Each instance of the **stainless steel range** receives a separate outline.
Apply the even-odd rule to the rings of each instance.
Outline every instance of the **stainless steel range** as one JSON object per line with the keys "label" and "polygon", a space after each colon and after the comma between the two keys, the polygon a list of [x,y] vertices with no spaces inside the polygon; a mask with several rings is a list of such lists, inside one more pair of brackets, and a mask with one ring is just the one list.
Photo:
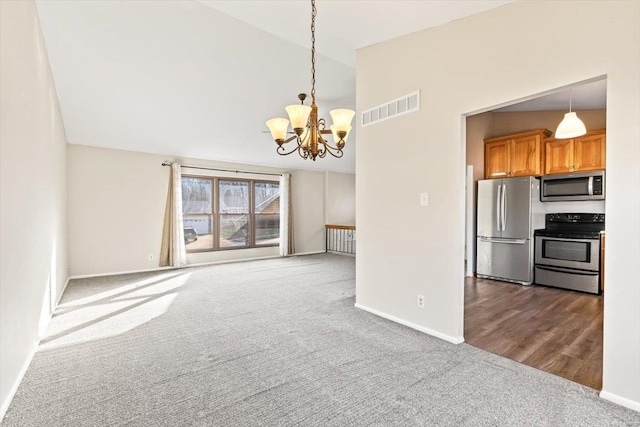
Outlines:
{"label": "stainless steel range", "polygon": [[545,215],[545,229],[534,231],[535,243],[535,254],[534,283],[596,294],[600,294],[601,272],[600,257],[601,235],[605,228],[605,215],[589,213],[554,213]]}

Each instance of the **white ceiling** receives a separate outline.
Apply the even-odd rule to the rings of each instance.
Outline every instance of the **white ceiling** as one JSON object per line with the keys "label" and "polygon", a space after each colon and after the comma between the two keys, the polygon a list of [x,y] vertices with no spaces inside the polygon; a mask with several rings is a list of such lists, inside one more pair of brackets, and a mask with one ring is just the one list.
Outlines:
{"label": "white ceiling", "polygon": [[[316,0],[317,11],[316,24],[316,48],[321,54],[353,67],[356,63],[356,49],[361,48],[427,28],[444,24],[451,21],[488,10],[515,1],[459,0],[378,0],[374,1],[354,0]],[[281,38],[307,48],[311,48],[310,31],[311,11],[310,0],[229,0],[198,0],[199,2]]]}
{"label": "white ceiling", "polygon": [[[271,166],[289,169],[306,169],[354,172],[356,134],[349,138],[343,159],[324,158],[311,163],[294,155],[283,157],[275,153],[276,145],[265,131],[267,118],[285,115],[284,106],[297,102],[297,93],[310,91],[310,5],[308,0],[280,1],[193,1],[38,0],[37,4],[69,143]],[[339,1],[317,0],[318,14],[316,25],[316,88],[320,116],[329,119],[328,110],[335,108],[355,108],[355,49],[502,5],[510,1]]]}
{"label": "white ceiling", "polygon": [[572,110],[599,109],[606,109],[606,96],[607,80],[603,79],[597,81],[570,87],[571,89],[565,89],[540,97],[494,110],[496,112],[533,111],[556,110],[568,110],[571,99]]}

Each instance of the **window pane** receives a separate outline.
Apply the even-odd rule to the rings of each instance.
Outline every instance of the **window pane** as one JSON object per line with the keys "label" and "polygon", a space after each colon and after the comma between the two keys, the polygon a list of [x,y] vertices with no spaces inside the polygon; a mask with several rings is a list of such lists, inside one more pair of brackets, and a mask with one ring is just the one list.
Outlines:
{"label": "window pane", "polygon": [[183,213],[212,213],[212,181],[208,179],[184,177],[182,179],[182,191]]}
{"label": "window pane", "polygon": [[247,214],[236,215],[232,214],[220,214],[220,248],[240,246],[249,246],[249,215]]}
{"label": "window pane", "polygon": [[267,183],[259,182],[255,184],[255,213],[268,213],[279,214],[280,199],[279,184],[277,183]]}
{"label": "window pane", "polygon": [[185,245],[187,251],[211,249],[213,248],[213,234],[214,226],[213,217],[210,215],[184,215],[183,220],[184,225]]}
{"label": "window pane", "polygon": [[219,200],[220,204],[219,213],[249,213],[249,182],[237,181],[229,181],[219,180]]}
{"label": "window pane", "polygon": [[272,244],[275,245],[280,243],[279,235],[279,226],[280,218],[279,214],[261,214],[255,215],[256,227],[256,245],[268,245]]}

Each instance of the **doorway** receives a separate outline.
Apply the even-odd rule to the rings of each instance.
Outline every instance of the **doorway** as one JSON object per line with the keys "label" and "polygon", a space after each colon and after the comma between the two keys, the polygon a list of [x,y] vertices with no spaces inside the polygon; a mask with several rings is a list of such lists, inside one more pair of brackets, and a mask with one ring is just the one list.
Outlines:
{"label": "doorway", "polygon": [[[599,390],[602,386],[603,292],[598,295],[535,284],[527,286],[489,278],[476,278],[476,255],[477,182],[486,178],[485,139],[536,130],[547,130],[553,134],[569,107],[569,88],[571,92],[572,110],[576,112],[589,131],[606,130],[606,79],[600,78],[548,92],[544,95],[466,117],[466,157],[467,171],[472,166],[473,185],[467,184],[466,254],[464,288],[464,340],[471,345]],[[605,201],[590,202],[566,202],[540,203],[545,213],[593,212],[605,214]],[[544,175],[544,164],[546,160],[545,144],[549,147],[554,135],[549,135],[548,140],[542,140],[539,149],[542,163],[539,175]]]}

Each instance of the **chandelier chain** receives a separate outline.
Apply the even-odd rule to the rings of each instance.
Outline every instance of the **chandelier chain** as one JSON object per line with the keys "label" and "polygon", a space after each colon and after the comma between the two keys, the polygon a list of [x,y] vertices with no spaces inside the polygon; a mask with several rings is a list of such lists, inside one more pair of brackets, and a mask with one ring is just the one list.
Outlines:
{"label": "chandelier chain", "polygon": [[315,4],[315,0],[312,0],[312,4],[311,27],[311,32],[312,38],[311,36],[312,44],[311,54],[312,72],[312,88],[311,92],[312,98],[312,103],[315,104],[315,19],[317,12],[316,6]]}
{"label": "chandelier chain", "polygon": [[[310,107],[303,104],[307,96],[304,92],[297,95],[302,105],[294,106],[287,106],[286,109],[289,115],[289,120],[282,118],[270,119],[267,124],[275,141],[278,145],[277,152],[281,155],[288,155],[296,152],[304,159],[324,158],[328,153],[337,158],[341,158],[348,134],[351,129],[351,124],[355,111],[344,109],[337,109],[330,111],[334,122],[327,130],[327,120],[318,117],[318,109],[315,98],[316,90],[315,85],[316,81],[315,70],[316,61],[315,54],[315,19],[317,15],[316,0],[311,0],[311,94],[312,102]],[[332,134],[335,141],[335,146],[329,144],[323,135]],[[297,142],[291,151],[287,151],[283,145],[293,141]],[[291,122],[295,135],[287,137],[289,122]]]}

